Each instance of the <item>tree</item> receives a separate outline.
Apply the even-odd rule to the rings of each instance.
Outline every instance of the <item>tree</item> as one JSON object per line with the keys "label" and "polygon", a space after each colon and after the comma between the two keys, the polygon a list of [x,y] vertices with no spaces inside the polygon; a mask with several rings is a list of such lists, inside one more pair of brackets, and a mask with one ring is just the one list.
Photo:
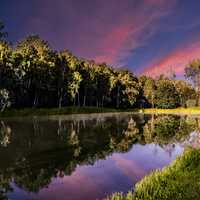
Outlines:
{"label": "tree", "polygon": [[16,47],[15,51],[22,54],[26,54],[26,52],[31,50],[33,47],[37,52],[37,53],[40,58],[40,59],[44,59],[44,60],[50,56],[52,51],[47,41],[42,40],[38,35],[31,35],[27,37],[26,38],[19,42],[18,43]]}
{"label": "tree", "polygon": [[[22,73],[22,84],[24,88],[24,92],[26,99],[27,105],[30,106],[35,107],[39,106],[40,102],[43,102],[45,92],[42,92],[49,88],[48,84],[50,85],[52,77],[47,75],[51,75],[51,69],[55,64],[55,54],[50,48],[47,42],[43,40],[37,35],[32,35],[34,36],[29,36],[23,40],[19,42],[14,50],[15,58],[22,58],[17,62],[15,64],[15,68]],[[52,86],[49,92],[52,91],[53,87]]]}
{"label": "tree", "polygon": [[82,77],[82,79],[80,87],[80,94],[83,106],[90,105],[92,104],[93,99],[93,95],[95,92],[95,63],[94,61],[90,61],[83,59],[81,59],[80,62],[80,69],[79,71]]}
{"label": "tree", "polygon": [[171,108],[175,108],[179,106],[180,104],[180,100],[178,94],[174,85],[172,81],[166,79],[162,79],[157,82],[157,89],[155,94],[156,106],[159,108],[165,108],[163,109]]}
{"label": "tree", "polygon": [[124,93],[126,96],[127,100],[125,99],[121,99],[125,102],[126,100],[127,102],[130,106],[133,106],[136,102],[138,97],[139,97],[141,87],[140,89],[140,87],[138,79],[132,73],[127,70],[121,70],[119,76],[119,78],[121,82],[125,89],[124,88]]}
{"label": "tree", "polygon": [[64,97],[68,96],[67,95],[68,85],[68,74],[70,73],[69,64],[67,58],[67,51],[60,51],[62,52],[58,53],[56,64],[56,74],[55,74],[57,82],[58,100],[58,107],[61,108],[62,106]]}
{"label": "tree", "polygon": [[144,95],[145,97],[151,105],[151,107],[153,107],[154,109],[155,103],[155,99],[156,85],[155,80],[149,77],[148,76],[144,84],[143,89]]}
{"label": "tree", "polygon": [[182,80],[175,80],[174,83],[175,83],[175,87],[179,96],[180,100],[180,103],[182,107],[186,107],[186,104],[187,100],[192,99],[190,98],[195,97],[195,91],[191,84],[189,84],[186,82]]}
{"label": "tree", "polygon": [[7,42],[3,41],[0,41],[0,65],[5,67],[9,61],[9,59],[12,53],[12,49]]}
{"label": "tree", "polygon": [[112,92],[111,92],[113,101],[116,101],[116,107],[125,106],[123,107],[133,106],[136,102],[139,96],[141,88],[138,79],[132,73],[125,69],[115,70],[117,71],[112,70],[114,71],[114,76],[111,76],[111,84]]}
{"label": "tree", "polygon": [[102,64],[94,68],[95,72],[95,88],[96,106],[99,107],[103,107],[105,100],[105,98],[109,95],[110,89],[110,84],[108,72],[106,64]]}
{"label": "tree", "polygon": [[199,105],[200,91],[200,59],[196,59],[198,60],[194,60],[189,63],[187,67],[186,65],[185,72],[185,76],[186,78],[191,80],[193,83],[197,94],[196,99],[196,104]]}
{"label": "tree", "polygon": [[82,81],[82,77],[80,73],[75,71],[75,73],[74,71],[71,75],[71,79],[69,83],[68,89],[68,93],[69,92],[74,103],[75,106],[76,104],[76,99],[78,99],[78,106],[80,106],[79,90],[81,81]]}
{"label": "tree", "polygon": [[1,41],[0,44],[0,86],[1,110],[3,111],[5,108],[10,106],[10,94],[12,91],[14,85],[15,75],[13,69],[11,57],[12,53],[12,50],[8,43]]}

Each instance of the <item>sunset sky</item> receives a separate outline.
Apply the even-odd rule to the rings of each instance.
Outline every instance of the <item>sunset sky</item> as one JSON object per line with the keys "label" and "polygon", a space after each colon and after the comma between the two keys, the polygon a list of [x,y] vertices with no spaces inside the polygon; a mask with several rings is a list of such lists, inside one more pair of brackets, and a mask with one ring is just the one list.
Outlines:
{"label": "sunset sky", "polygon": [[9,34],[8,40],[15,42],[30,34],[39,34],[43,39],[48,40],[52,48],[59,50],[64,49],[68,49],[77,56],[96,60],[98,62],[106,62],[113,66],[126,66],[132,71],[138,74],[147,74],[153,76],[169,72],[171,68],[180,76],[182,76],[185,65],[191,60],[195,58],[200,58],[200,0],[1,0],[0,5],[0,17],[6,26],[6,30]]}

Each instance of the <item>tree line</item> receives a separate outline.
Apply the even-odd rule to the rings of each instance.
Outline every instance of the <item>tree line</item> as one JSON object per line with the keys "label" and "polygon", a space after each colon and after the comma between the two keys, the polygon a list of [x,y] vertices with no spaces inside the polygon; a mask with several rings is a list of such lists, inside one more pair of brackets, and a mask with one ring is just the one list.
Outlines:
{"label": "tree line", "polygon": [[[195,89],[192,85],[185,81],[181,80],[174,80],[162,75],[155,79],[145,76],[138,77],[128,70],[123,68],[113,67],[109,66],[105,63],[97,63],[91,60],[76,57],[69,50],[56,51],[51,48],[48,42],[43,40],[37,35],[31,35],[20,41],[15,45],[11,45],[6,39],[7,34],[3,31],[5,26],[0,22],[0,107],[2,111],[7,107],[19,108],[32,107],[57,107],[59,108],[67,106],[91,106],[102,107],[125,108],[129,108],[133,107],[138,108],[148,107],[169,108],[173,108],[181,106],[185,107],[188,100],[198,98],[198,89]],[[196,85],[200,84],[200,74],[197,81],[196,74],[196,67],[200,72],[200,61],[195,61],[186,68],[186,77],[191,79]]]}

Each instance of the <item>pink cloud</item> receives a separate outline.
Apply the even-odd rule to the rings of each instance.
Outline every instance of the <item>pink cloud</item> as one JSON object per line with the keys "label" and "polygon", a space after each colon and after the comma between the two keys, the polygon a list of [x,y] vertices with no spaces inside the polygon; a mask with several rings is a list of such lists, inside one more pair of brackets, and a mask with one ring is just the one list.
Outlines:
{"label": "pink cloud", "polygon": [[65,176],[62,178],[58,178],[53,180],[50,185],[46,189],[42,189],[39,194],[39,198],[44,199],[54,200],[55,199],[61,199],[66,198],[71,200],[80,199],[85,199],[94,198],[95,200],[96,196],[98,196],[100,191],[98,187],[95,183],[92,177],[89,176],[82,171],[78,170],[77,170],[69,176]]}
{"label": "pink cloud", "polygon": [[200,42],[195,40],[196,41],[190,41],[188,42],[184,45],[182,45],[175,49],[169,54],[165,56],[164,56],[157,61],[153,61],[144,71],[143,74],[148,75],[154,77],[158,76],[161,74],[165,74],[170,73],[171,70],[175,72],[178,75],[183,75],[184,73],[184,69],[189,62],[194,59],[200,58]]}
{"label": "pink cloud", "polygon": [[157,29],[158,23],[162,17],[168,15],[174,8],[177,0],[143,0],[139,1],[129,0],[124,1],[118,0],[111,0],[107,1],[97,0],[90,1],[88,0],[84,1],[60,0],[56,2],[52,0],[43,0],[39,10],[37,15],[31,18],[29,26],[31,30],[41,30],[42,35],[48,35],[48,40],[56,42],[57,46],[64,46],[70,50],[75,54],[79,56],[94,59],[99,62],[106,62],[113,65],[118,64],[124,65],[126,60],[135,49],[139,47],[147,44],[149,38],[153,36]]}
{"label": "pink cloud", "polygon": [[145,170],[141,168],[142,167],[138,165],[135,161],[131,160],[125,159],[119,155],[115,155],[111,158],[115,161],[116,164],[120,169],[127,177],[131,177],[131,178],[134,183],[138,181],[142,177],[146,174]]}
{"label": "pink cloud", "polygon": [[138,47],[143,46],[147,43],[149,38],[156,32],[157,28],[157,23],[160,19],[162,17],[169,13],[174,6],[176,1],[171,1],[171,4],[166,4],[166,1],[160,0],[144,0],[142,4],[138,6],[136,10],[132,11],[132,10],[128,11],[127,14],[120,19],[121,23],[120,23],[112,28],[110,30],[105,36],[102,40],[97,40],[99,44],[99,48],[101,49],[101,53],[95,57],[95,60],[102,62],[104,61],[110,64],[120,64],[118,63],[124,64],[128,56]]}

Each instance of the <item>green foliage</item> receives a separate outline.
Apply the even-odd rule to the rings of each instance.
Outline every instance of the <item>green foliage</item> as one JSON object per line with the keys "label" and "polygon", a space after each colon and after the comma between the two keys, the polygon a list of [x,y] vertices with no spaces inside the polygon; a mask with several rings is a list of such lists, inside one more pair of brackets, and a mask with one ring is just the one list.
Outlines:
{"label": "green foliage", "polygon": [[188,84],[187,82],[180,80],[176,80],[175,82],[174,80],[176,90],[179,96],[181,106],[184,107],[186,107],[186,104],[187,100],[188,100],[195,97],[196,93],[195,95],[195,91],[191,84]]}
{"label": "green foliage", "polygon": [[196,92],[196,105],[199,106],[200,100],[200,59],[195,59],[197,60],[192,60],[185,68],[185,77],[193,82]]}
{"label": "green foliage", "polygon": [[157,84],[157,88],[155,96],[156,102],[156,106],[159,108],[166,108],[164,109],[171,108],[175,108],[179,106],[180,104],[180,99],[176,90],[175,86],[172,81],[165,79],[163,80],[159,80]]}
{"label": "green foliage", "polygon": [[155,98],[156,88],[156,84],[155,80],[151,78],[147,78],[145,82],[143,87],[144,95],[149,103],[152,105],[150,106],[154,108],[155,104]]}

